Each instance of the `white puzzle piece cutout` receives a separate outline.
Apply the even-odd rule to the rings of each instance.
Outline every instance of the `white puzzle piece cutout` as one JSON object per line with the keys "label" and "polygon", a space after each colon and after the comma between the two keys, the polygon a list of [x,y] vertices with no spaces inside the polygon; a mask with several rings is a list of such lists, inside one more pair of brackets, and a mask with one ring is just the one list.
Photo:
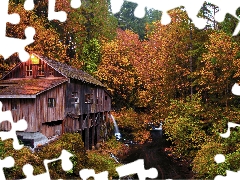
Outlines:
{"label": "white puzzle piece cutout", "polygon": [[25,30],[25,33],[26,39],[20,39],[9,37],[6,36],[6,26],[7,22],[14,24],[18,24],[20,20],[20,18],[18,14],[8,14],[8,10],[9,0],[1,0],[0,3],[0,29],[0,54],[6,59],[16,52],[19,54],[19,58],[23,61],[27,61],[27,60],[29,57],[29,53],[26,52],[24,47],[34,42],[33,38],[35,34],[35,29],[31,27],[27,27]]}
{"label": "white puzzle piece cutout", "polygon": [[13,167],[15,162],[13,158],[10,156],[8,157],[7,157],[2,160],[0,158],[0,178],[1,180],[5,180],[6,179],[4,173],[3,168],[9,168]]}
{"label": "white puzzle piece cutout", "polygon": [[[168,25],[171,21],[171,19],[168,13],[168,11],[176,8],[182,6],[184,6],[187,13],[189,17],[195,25],[197,28],[201,29],[205,27],[207,22],[205,19],[197,17],[198,14],[205,1],[206,0],[169,0],[165,2],[166,1],[160,0],[147,0],[149,1],[141,0],[126,0],[129,2],[137,3],[138,5],[135,10],[134,15],[139,18],[140,18],[144,17],[145,13],[145,9],[146,7],[150,9],[152,8],[156,10],[158,10],[162,12],[162,17],[161,21],[163,25]],[[220,11],[216,13],[216,21],[221,22],[223,21],[227,13],[231,14],[233,16],[240,21],[240,18],[236,15],[236,11],[239,6],[240,8],[240,1],[232,0],[228,1],[224,0],[210,0],[206,2],[208,2],[213,4],[219,7]],[[113,14],[119,12],[124,2],[124,0],[111,0],[111,7]],[[240,25],[239,22],[234,32],[233,35],[234,36],[238,34],[240,30]]]}
{"label": "white puzzle piece cutout", "polygon": [[23,146],[24,145],[20,145],[16,134],[16,131],[23,131],[27,129],[27,124],[26,120],[22,119],[18,121],[15,123],[13,120],[12,114],[11,111],[2,111],[2,103],[0,100],[0,123],[6,121],[10,122],[12,127],[10,131],[0,131],[0,134],[1,140],[4,140],[12,138],[13,140],[13,148],[17,150],[21,149]]}
{"label": "white puzzle piece cutout", "polygon": [[61,154],[58,158],[50,160],[44,160],[44,166],[46,170],[46,172],[42,174],[37,175],[33,175],[33,170],[34,170],[32,165],[28,164],[24,165],[23,167],[23,171],[26,176],[27,177],[23,180],[51,180],[50,173],[49,174],[48,164],[56,161],[61,160],[62,169],[65,171],[68,171],[72,169],[73,165],[70,159],[73,155],[67,151],[66,150],[62,150]]}

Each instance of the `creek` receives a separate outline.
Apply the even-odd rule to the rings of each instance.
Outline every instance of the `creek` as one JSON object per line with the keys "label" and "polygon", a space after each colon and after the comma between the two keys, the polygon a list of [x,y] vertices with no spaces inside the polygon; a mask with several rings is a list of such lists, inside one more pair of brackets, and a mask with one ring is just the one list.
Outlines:
{"label": "creek", "polygon": [[[174,159],[171,155],[170,157],[168,153],[165,149],[170,148],[170,143],[166,140],[166,136],[164,134],[162,130],[153,130],[155,131],[151,131],[151,139],[147,142],[143,144],[134,144],[130,145],[130,150],[126,157],[123,160],[124,163],[129,163],[134,161],[138,159],[144,159],[145,169],[148,169],[153,167],[157,169],[158,171],[158,175],[157,179],[192,179],[193,175],[193,174],[190,168],[189,163],[181,159]],[[138,177],[133,177],[136,178]]]}
{"label": "creek", "polygon": [[[193,179],[193,174],[191,170],[189,162],[184,161],[183,159],[175,158],[169,154],[168,148],[170,150],[170,142],[166,140],[168,138],[164,135],[164,131],[162,129],[162,122],[158,128],[152,128],[151,133],[151,137],[146,143],[142,144],[134,143],[130,140],[126,140],[122,138],[115,118],[111,115],[114,125],[114,131],[116,139],[120,140],[124,143],[129,145],[130,149],[128,153],[125,157],[120,160],[124,164],[130,163],[139,159],[144,159],[145,169],[148,169],[153,167],[158,170],[158,175],[157,179]],[[135,180],[138,178],[136,174],[132,176]],[[117,157],[112,157],[115,158]]]}

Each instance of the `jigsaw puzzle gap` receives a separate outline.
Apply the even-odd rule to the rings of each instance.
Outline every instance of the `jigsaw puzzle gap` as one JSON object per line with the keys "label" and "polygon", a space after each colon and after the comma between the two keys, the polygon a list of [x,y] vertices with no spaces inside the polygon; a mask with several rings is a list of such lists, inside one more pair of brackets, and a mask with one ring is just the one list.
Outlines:
{"label": "jigsaw puzzle gap", "polygon": [[0,136],[3,141],[7,139],[13,139],[13,145],[14,149],[18,150],[22,148],[23,146],[24,145],[20,145],[16,134],[16,131],[23,131],[27,129],[27,124],[26,120],[22,119],[16,122],[13,121],[13,119],[11,111],[2,111],[2,103],[0,100],[0,123],[6,121],[11,124],[11,130],[4,132],[5,131],[0,131]]}
{"label": "jigsaw puzzle gap", "polygon": [[93,177],[94,179],[95,180],[108,180],[108,171],[106,171],[96,174],[94,169],[82,169],[82,171],[81,169],[79,173],[80,177],[84,180],[87,180],[88,178]]}
{"label": "jigsaw puzzle gap", "polygon": [[24,4],[24,9],[27,10],[33,10],[34,8],[34,0],[26,0]]}
{"label": "jigsaw puzzle gap", "polygon": [[233,36],[237,36],[239,34],[240,30],[240,20],[239,20],[235,29],[233,33]]}
{"label": "jigsaw puzzle gap", "polygon": [[145,16],[145,12],[142,8],[138,7],[137,7],[134,12],[134,15],[138,18],[143,18]]}
{"label": "jigsaw puzzle gap", "polygon": [[9,0],[3,0],[5,1],[0,1],[0,17],[1,15],[0,22],[0,27],[1,25],[0,32],[0,39],[2,43],[0,45],[0,53],[4,58],[5,59],[9,58],[12,54],[17,53],[21,56],[21,60],[26,61],[27,57],[27,52],[25,51],[25,47],[30,44],[34,42],[33,37],[35,33],[34,34],[27,30],[26,39],[11,38],[6,36],[6,25],[8,22],[12,24],[17,24],[20,22],[20,18],[18,14],[14,13],[15,14],[8,14],[8,12]]}
{"label": "jigsaw puzzle gap", "polygon": [[230,128],[232,128],[239,127],[240,125],[236,123],[228,122],[228,128],[226,133],[220,133],[220,136],[224,138],[228,138],[230,135]]}
{"label": "jigsaw puzzle gap", "polygon": [[142,159],[140,159],[128,164],[127,164],[123,166],[117,167],[116,170],[118,173],[120,178],[123,177],[128,176],[126,175],[137,174],[139,179],[140,180],[145,180],[147,178],[157,178],[158,174],[158,172],[156,168],[153,168],[146,170],[144,166],[144,160]]}
{"label": "jigsaw puzzle gap", "polygon": [[6,179],[5,176],[3,169],[4,168],[9,168],[13,167],[15,163],[14,159],[10,156],[8,157],[7,157],[2,160],[0,158],[0,178],[1,180],[5,180]]}
{"label": "jigsaw puzzle gap", "polygon": [[54,20],[60,20],[58,21],[62,22],[66,21],[67,17],[67,13],[64,11],[60,11],[56,12],[55,9],[56,0],[49,0],[48,5],[48,19],[49,21]]}
{"label": "jigsaw puzzle gap", "polygon": [[[28,45],[34,42],[33,38],[35,34],[35,29],[30,27],[25,29],[26,39],[23,40],[15,38],[10,38],[6,37],[6,23],[8,22],[12,24],[18,24],[20,20],[19,15],[15,13],[13,14],[8,14],[8,0],[3,0],[5,1],[1,1],[0,10],[1,17],[0,22],[1,25],[0,36],[1,41],[3,42],[0,47],[0,53],[5,59],[16,52],[18,53],[21,60],[23,61],[29,59],[29,54],[23,49]],[[4,119],[11,123],[12,129],[8,132],[0,132],[0,136],[3,140],[11,138],[13,139],[13,145],[15,149],[20,148],[16,134],[16,131],[24,131],[27,127],[26,121],[24,119],[20,120],[16,123],[12,121],[12,116],[10,111],[2,112],[2,105],[0,101],[0,122],[4,120]],[[138,174],[140,179],[144,179],[147,177],[153,178],[157,176],[156,168],[152,168],[148,170],[144,170],[144,164],[143,160],[139,160],[124,166],[118,168],[119,175],[122,177],[126,175],[126,173],[130,172],[130,173],[134,172]],[[227,12],[228,13],[239,19],[236,14],[235,9],[232,5],[228,6],[229,4],[240,5],[239,1],[224,1],[210,0],[210,2],[215,4],[219,6],[221,10],[215,17],[217,21],[222,22]],[[66,21],[67,15],[64,11],[55,12],[55,0],[49,0],[49,12],[48,16],[49,20],[57,19],[62,22]],[[162,20],[165,24],[169,24],[171,20],[170,16],[166,12],[171,9],[176,8],[175,6],[179,7],[178,5],[180,2],[183,6],[189,4],[190,4],[190,0],[184,0],[182,1],[174,1],[177,3],[168,3],[172,6],[168,9],[163,9],[159,6],[155,9],[162,11],[165,16]],[[70,159],[70,153],[64,153],[64,150],[61,155],[58,159],[46,160],[44,165],[60,159],[62,160],[62,168],[66,170],[72,168]],[[196,17],[197,12],[197,8],[195,8],[193,12],[189,12],[192,10],[186,6],[186,9],[190,18],[192,19],[196,27],[202,28],[205,23],[203,19]],[[12,157],[8,157],[3,160],[0,160],[0,164],[2,168],[2,172],[0,175],[0,179],[5,179],[3,172],[3,167],[12,167],[14,164],[14,160]],[[30,164],[26,164],[23,169],[25,174],[27,175],[29,179],[36,179],[40,176],[35,176],[32,174],[33,168]],[[134,13],[136,15],[139,17],[145,16],[144,5],[138,5]],[[229,122],[227,132],[220,135],[225,138],[229,137],[230,133],[230,128],[240,126],[239,124]],[[26,0],[24,6],[25,10],[32,10],[34,6],[33,0]],[[227,173],[227,177],[222,176],[218,176],[214,179],[228,178],[232,175],[238,175],[239,177],[239,172],[226,171]],[[72,0],[70,5],[74,8],[77,8],[81,6],[81,0]],[[38,179],[45,179],[51,178],[48,171]],[[238,35],[240,28],[239,22],[234,31],[233,35]],[[219,156],[219,161],[217,154],[216,162],[220,163],[226,161],[222,159],[224,155]],[[112,7],[113,12],[115,13],[122,7]],[[240,95],[240,92],[232,89],[232,91],[238,95]],[[119,4],[123,5],[123,1],[118,0]],[[102,175],[106,176],[106,172],[103,172]],[[130,1],[133,2],[141,2],[139,1]],[[202,3],[205,1],[197,1]],[[131,170],[132,167],[132,172],[127,170]],[[195,7],[199,6],[195,4]]]}
{"label": "jigsaw puzzle gap", "polygon": [[217,154],[214,158],[214,159],[217,164],[225,162],[225,156],[222,154]]}
{"label": "jigsaw puzzle gap", "polygon": [[124,1],[122,0],[116,0],[118,1],[114,0],[109,1],[111,2],[111,9],[113,14],[115,14],[119,12],[122,6]]}
{"label": "jigsaw puzzle gap", "polygon": [[79,8],[81,5],[81,0],[71,0],[71,7],[75,9]]}
{"label": "jigsaw puzzle gap", "polygon": [[43,163],[46,170],[46,172],[41,174],[35,175],[33,175],[33,166],[31,164],[27,164],[23,166],[22,170],[26,177],[24,180],[49,180],[51,179],[49,170],[48,165],[50,163],[55,162],[61,160],[62,162],[62,168],[64,171],[68,171],[72,169],[73,165],[70,159],[73,155],[67,151],[63,149],[59,157],[51,160],[45,159]]}

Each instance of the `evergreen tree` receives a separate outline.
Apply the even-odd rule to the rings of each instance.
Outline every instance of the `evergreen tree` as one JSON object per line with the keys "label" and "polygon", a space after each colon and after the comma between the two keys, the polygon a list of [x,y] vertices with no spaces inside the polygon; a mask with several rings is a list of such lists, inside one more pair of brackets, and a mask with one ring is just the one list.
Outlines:
{"label": "evergreen tree", "polygon": [[137,6],[137,4],[135,3],[124,1],[123,5],[119,13],[116,13],[115,16],[117,18],[118,22],[118,27],[122,29],[122,30],[126,30],[127,29],[133,31],[133,32],[138,34],[140,39],[144,39],[146,34],[145,28],[146,24],[148,24],[157,20],[160,20],[161,16],[161,12],[158,11],[153,9],[145,9],[145,12],[146,14],[144,18],[138,18],[134,16],[134,11]]}

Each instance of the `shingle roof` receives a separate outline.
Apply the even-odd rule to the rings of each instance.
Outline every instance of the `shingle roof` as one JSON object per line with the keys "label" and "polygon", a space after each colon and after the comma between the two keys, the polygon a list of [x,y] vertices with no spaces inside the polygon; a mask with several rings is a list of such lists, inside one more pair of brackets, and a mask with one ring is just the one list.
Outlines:
{"label": "shingle roof", "polygon": [[34,54],[36,56],[47,63],[50,66],[64,76],[68,78],[76,79],[81,81],[84,82],[99,86],[106,87],[106,86],[92,76],[85,72],[76,68],[70,66],[64,63],[59,62],[55,60],[50,59],[46,57],[41,56]]}
{"label": "shingle roof", "polygon": [[4,80],[0,81],[0,97],[9,98],[34,98],[37,96],[36,95],[40,94],[61,84],[68,81],[68,79],[66,78],[53,78],[35,79],[18,78],[16,79],[12,79]]}

